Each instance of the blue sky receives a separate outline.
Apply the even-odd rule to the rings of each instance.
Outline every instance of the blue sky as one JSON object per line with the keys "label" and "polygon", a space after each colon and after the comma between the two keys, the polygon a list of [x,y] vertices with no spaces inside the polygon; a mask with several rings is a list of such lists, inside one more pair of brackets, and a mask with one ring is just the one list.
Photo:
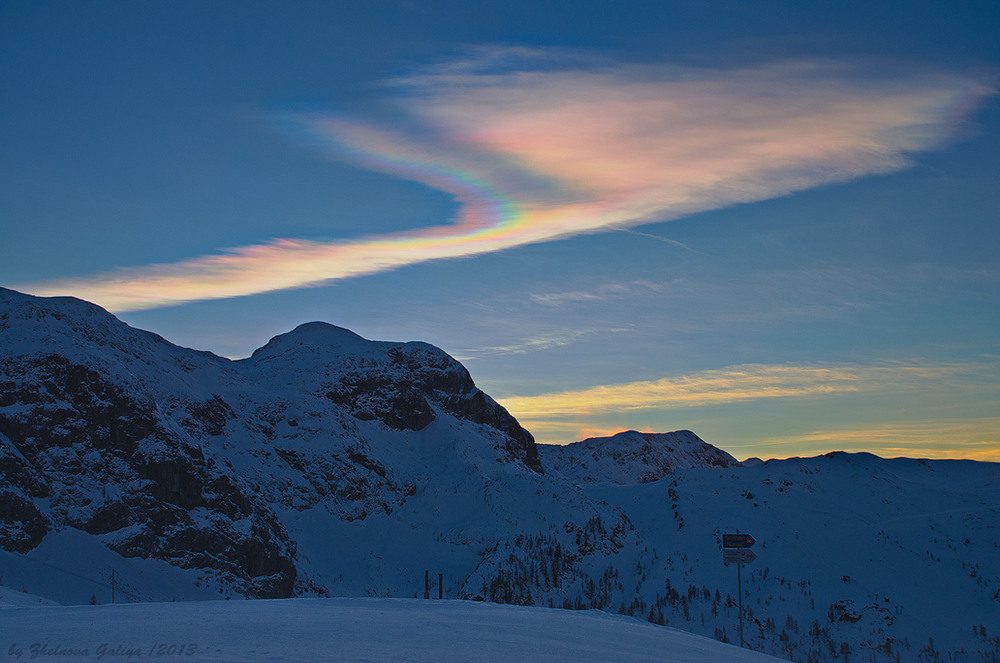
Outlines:
{"label": "blue sky", "polygon": [[894,455],[1000,459],[1000,272],[996,263],[1000,185],[999,9],[995,2],[675,2],[57,3],[0,2],[0,284],[31,293],[79,295],[177,343],[239,358],[303,321],[325,320],[378,340],[429,340],[465,362],[480,386],[507,406],[541,442],[563,442],[630,428],[657,432],[687,428],[740,457],[805,455],[842,448]]}

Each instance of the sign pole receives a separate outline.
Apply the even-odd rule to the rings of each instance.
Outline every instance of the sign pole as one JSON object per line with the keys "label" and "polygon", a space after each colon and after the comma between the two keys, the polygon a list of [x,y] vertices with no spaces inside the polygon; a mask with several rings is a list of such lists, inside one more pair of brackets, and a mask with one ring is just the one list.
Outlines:
{"label": "sign pole", "polygon": [[737,562],[738,585],[739,623],[740,647],[744,648],[743,621],[742,598],[741,572],[742,562]]}
{"label": "sign pole", "polygon": [[743,612],[742,603],[742,580],[741,576],[742,564],[753,562],[756,556],[750,549],[756,541],[750,534],[740,534],[738,530],[735,534],[724,534],[722,538],[724,564],[736,563],[737,567],[738,599],[739,621],[740,647],[744,648]]}

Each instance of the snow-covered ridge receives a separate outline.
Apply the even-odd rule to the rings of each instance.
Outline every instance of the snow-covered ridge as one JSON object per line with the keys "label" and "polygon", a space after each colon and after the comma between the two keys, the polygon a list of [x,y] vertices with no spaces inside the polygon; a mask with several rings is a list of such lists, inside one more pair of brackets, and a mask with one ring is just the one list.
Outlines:
{"label": "snow-covered ridge", "polygon": [[720,467],[724,468],[740,466],[739,462],[729,454],[705,442],[691,431],[683,430],[667,433],[642,433],[635,431],[625,431],[610,437],[591,438],[567,445],[539,445],[539,451],[545,467],[560,473],[576,483],[585,484],[599,483],[632,484],[656,481],[680,469]]}

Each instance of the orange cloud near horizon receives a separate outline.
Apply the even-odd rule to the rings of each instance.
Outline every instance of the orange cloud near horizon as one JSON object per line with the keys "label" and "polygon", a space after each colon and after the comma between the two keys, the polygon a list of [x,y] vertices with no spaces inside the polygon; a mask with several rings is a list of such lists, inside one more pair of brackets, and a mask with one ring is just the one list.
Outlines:
{"label": "orange cloud near horizon", "polygon": [[14,286],[35,295],[75,295],[119,312],[317,285],[428,261],[472,255],[613,228],[618,229],[777,196],[821,185],[905,168],[912,153],[938,148],[951,138],[968,112],[993,91],[975,76],[909,69],[876,82],[856,68],[831,62],[790,62],[729,70],[617,65],[583,68],[548,68],[540,52],[534,65],[497,73],[486,66],[496,59],[455,63],[391,82],[411,129],[393,129],[331,116],[309,115],[295,118],[321,148],[332,148],[336,158],[448,192],[459,206],[452,222],[416,230],[337,241],[283,239],[167,264],[125,267],[101,274]]}
{"label": "orange cloud near horizon", "polygon": [[565,444],[592,437],[613,435],[623,429],[612,423],[625,415],[641,429],[641,422],[675,418],[680,413],[689,420],[695,408],[758,401],[779,401],[788,420],[763,434],[743,432],[735,441],[707,440],[738,457],[784,457],[783,450],[792,446],[801,453],[824,453],[835,450],[865,451],[888,457],[961,458],[1000,462],[1000,417],[946,418],[931,412],[917,412],[910,421],[878,422],[864,428],[854,419],[844,420],[844,426],[801,432],[794,414],[797,405],[847,394],[889,395],[962,391],[970,400],[988,398],[999,367],[995,359],[961,363],[885,362],[870,364],[746,364],[647,381],[594,386],[587,389],[496,399],[543,443]]}
{"label": "orange cloud near horizon", "polygon": [[892,385],[895,389],[910,388],[935,381],[941,383],[958,375],[966,375],[982,368],[977,364],[910,364],[895,362],[875,365],[843,364],[778,365],[748,364],[647,381],[595,386],[585,389],[521,397],[517,396],[498,399],[516,418],[530,420],[542,417],[581,416],[644,410],[702,406],[753,400],[812,396],[835,393],[869,391]]}
{"label": "orange cloud near horizon", "polygon": [[975,417],[962,419],[936,419],[885,423],[861,429],[853,428],[823,430],[768,438],[759,441],[756,446],[758,455],[768,450],[772,453],[790,445],[799,450],[823,452],[838,450],[853,452],[867,452],[886,457],[913,457],[943,459],[963,459],[990,462],[1000,462],[1000,417]]}

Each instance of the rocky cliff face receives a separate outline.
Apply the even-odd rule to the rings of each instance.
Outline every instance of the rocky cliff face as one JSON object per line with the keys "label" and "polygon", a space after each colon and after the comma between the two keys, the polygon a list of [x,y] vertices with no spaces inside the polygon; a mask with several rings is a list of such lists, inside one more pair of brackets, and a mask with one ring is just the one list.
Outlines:
{"label": "rocky cliff face", "polygon": [[396,431],[421,431],[437,418],[436,411],[487,426],[507,434],[509,438],[504,447],[511,457],[536,471],[542,471],[533,438],[511,415],[477,387],[465,367],[436,347],[421,342],[393,343],[368,341],[348,330],[320,322],[313,322],[298,327],[290,333],[275,338],[244,362],[260,380],[295,382],[316,394],[321,394],[360,421],[377,420]]}
{"label": "rocky cliff face", "polygon": [[254,500],[205,453],[203,432],[219,425],[218,400],[202,401],[202,395],[184,388],[194,370],[226,370],[223,359],[174,347],[155,336],[133,330],[96,308],[74,300],[41,301],[4,290],[0,295],[0,473],[4,482],[0,494],[1,548],[24,553],[36,546],[50,529],[68,526],[101,537],[108,547],[124,555],[162,559],[187,568],[209,568],[243,582],[246,593],[258,596],[288,596],[295,580],[294,545],[267,507]]}

